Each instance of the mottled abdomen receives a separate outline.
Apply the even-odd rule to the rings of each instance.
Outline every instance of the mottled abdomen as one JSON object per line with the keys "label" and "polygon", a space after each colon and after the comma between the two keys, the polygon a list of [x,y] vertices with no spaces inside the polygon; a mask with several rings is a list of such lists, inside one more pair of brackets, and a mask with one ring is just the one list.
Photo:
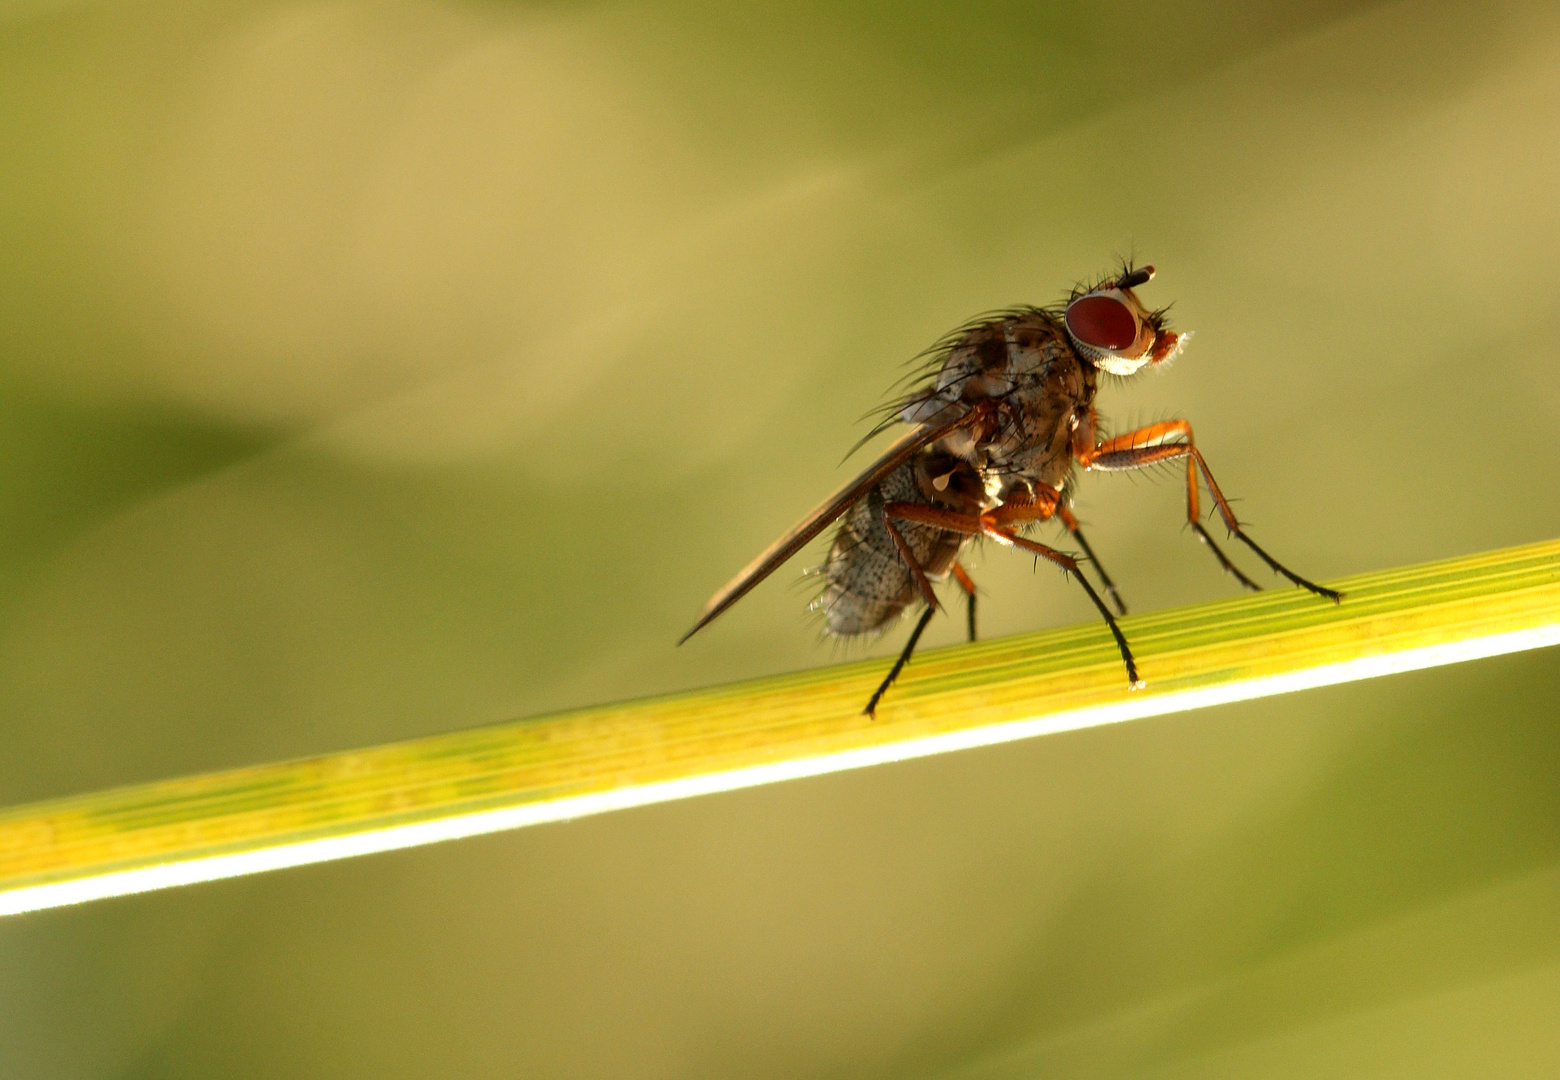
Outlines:
{"label": "mottled abdomen", "polygon": [[[827,632],[845,637],[883,628],[900,616],[919,594],[912,572],[902,558],[884,523],[883,507],[890,502],[912,503],[962,512],[980,512],[981,482],[967,465],[940,453],[918,455],[886,476],[844,515],[822,571],[826,584],[817,605],[823,611]],[[928,577],[944,577],[969,537],[960,533],[918,523],[896,520],[895,525]],[[940,479],[944,487],[940,493],[933,483]]]}

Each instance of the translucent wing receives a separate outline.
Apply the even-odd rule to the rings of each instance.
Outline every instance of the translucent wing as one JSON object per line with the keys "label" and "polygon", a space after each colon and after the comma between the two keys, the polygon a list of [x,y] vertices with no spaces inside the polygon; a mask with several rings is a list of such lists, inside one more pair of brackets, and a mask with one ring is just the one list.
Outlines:
{"label": "translucent wing", "polygon": [[972,413],[966,413],[953,420],[936,426],[920,425],[890,446],[881,457],[857,477],[825,500],[741,570],[709,600],[695,625],[678,641],[679,645],[718,616],[795,554],[887,475],[921,449],[948,435],[970,420]]}

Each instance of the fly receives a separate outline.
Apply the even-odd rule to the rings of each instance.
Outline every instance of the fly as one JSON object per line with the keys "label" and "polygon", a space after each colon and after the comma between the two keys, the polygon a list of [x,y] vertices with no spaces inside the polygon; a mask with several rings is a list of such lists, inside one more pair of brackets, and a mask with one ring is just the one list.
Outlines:
{"label": "fly", "polygon": [[1128,471],[1184,459],[1188,522],[1225,571],[1250,590],[1260,589],[1223,551],[1201,523],[1200,479],[1227,529],[1276,573],[1319,596],[1338,602],[1343,595],[1299,576],[1277,561],[1244,532],[1195,443],[1190,423],[1179,418],[1103,439],[1094,402],[1101,372],[1125,378],[1176,357],[1190,335],[1171,331],[1164,312],[1145,309],[1134,290],[1154,277],[1154,267],[1127,267],[1089,287],[1079,287],[1055,308],[1022,307],[983,316],[949,334],[929,350],[926,379],[890,409],[890,416],[872,435],[900,421],[915,426],[861,474],[823,502],[716,592],[680,643],[713,620],[833,523],[843,517],[822,571],[825,584],[819,603],[829,633],[849,637],[883,629],[919,599],[925,607],[904,649],[863,710],[870,715],[908,661],[938,604],[931,582],[953,576],[967,596],[969,638],[975,639],[975,587],[957,558],[972,539],[989,539],[1051,560],[1082,587],[1103,617],[1119,649],[1132,690],[1143,686],[1133,654],[1112,612],[1069,554],[1018,535],[1025,527],[1057,517],[1082,549],[1119,615],[1127,611],[1111,578],[1101,568],[1069,507],[1077,471]]}

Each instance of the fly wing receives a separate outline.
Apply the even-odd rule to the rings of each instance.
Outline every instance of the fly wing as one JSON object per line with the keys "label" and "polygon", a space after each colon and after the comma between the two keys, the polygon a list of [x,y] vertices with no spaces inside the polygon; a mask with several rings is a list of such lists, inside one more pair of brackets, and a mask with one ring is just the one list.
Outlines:
{"label": "fly wing", "polygon": [[741,570],[709,600],[695,625],[678,641],[679,645],[718,616],[800,550],[887,475],[921,449],[944,437],[969,421],[971,413],[965,414],[935,427],[922,424],[892,444],[881,457],[857,477],[825,500]]}

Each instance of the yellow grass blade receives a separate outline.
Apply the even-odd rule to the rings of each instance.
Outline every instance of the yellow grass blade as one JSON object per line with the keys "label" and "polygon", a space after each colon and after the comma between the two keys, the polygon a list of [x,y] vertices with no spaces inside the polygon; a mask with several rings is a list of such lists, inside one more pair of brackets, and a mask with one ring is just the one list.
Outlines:
{"label": "yellow grass blade", "polygon": [[1337,606],[1298,590],[1282,589],[1122,620],[1149,687],[1129,694],[1115,648],[1104,626],[1095,623],[928,652],[917,658],[871,722],[860,711],[890,661],[869,661],[306,759],[153,783],[24,806],[0,813],[0,915],[461,837],[580,815],[1533,648],[1560,642],[1560,540],[1335,581],[1348,597]]}

